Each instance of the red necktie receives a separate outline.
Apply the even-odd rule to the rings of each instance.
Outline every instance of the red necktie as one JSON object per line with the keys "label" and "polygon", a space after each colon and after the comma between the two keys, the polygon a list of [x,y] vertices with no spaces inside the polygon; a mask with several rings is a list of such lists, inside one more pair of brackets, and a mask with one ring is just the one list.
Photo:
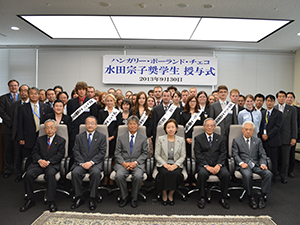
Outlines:
{"label": "red necktie", "polygon": [[157,102],[157,105],[161,104],[160,103],[159,99]]}
{"label": "red necktie", "polygon": [[47,152],[49,150],[50,146],[50,138],[47,138]]}

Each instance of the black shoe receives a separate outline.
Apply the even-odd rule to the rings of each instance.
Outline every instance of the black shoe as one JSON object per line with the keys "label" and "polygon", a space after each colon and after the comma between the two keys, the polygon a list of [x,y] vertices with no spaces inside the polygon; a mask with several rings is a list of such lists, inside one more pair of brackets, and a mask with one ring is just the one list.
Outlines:
{"label": "black shoe", "polygon": [[265,206],[265,202],[264,197],[259,197],[258,204],[259,209],[261,209],[265,208],[266,204]]}
{"label": "black shoe", "polygon": [[135,208],[139,205],[138,204],[137,200],[133,200],[133,198],[131,202],[131,207],[134,208]]}
{"label": "black shoe", "polygon": [[200,209],[204,209],[205,207],[205,202],[204,198],[202,198],[198,201],[197,205]]}
{"label": "black shoe", "polygon": [[20,208],[20,212],[24,212],[31,208],[31,207],[35,206],[35,202],[32,200],[26,200],[25,204]]}
{"label": "black shoe", "polygon": [[282,178],[281,181],[283,184],[287,184],[288,180],[286,178]]}
{"label": "black shoe", "polygon": [[90,199],[89,204],[89,209],[91,210],[95,210],[97,206],[96,203],[95,199]]}
{"label": "black shoe", "polygon": [[169,200],[169,205],[172,206],[175,204],[174,200],[170,201]]}
{"label": "black shoe", "polygon": [[18,175],[15,180],[15,182],[19,182],[22,181],[23,178],[19,175]]}
{"label": "black shoe", "polygon": [[125,207],[129,202],[130,200],[128,195],[124,200],[122,199],[119,204],[119,207]]}
{"label": "black shoe", "polygon": [[56,202],[50,202],[49,205],[49,211],[52,212],[56,212],[57,211],[57,207],[55,203]]}
{"label": "black shoe", "polygon": [[294,178],[295,177],[293,173],[289,173],[288,175],[290,178]]}
{"label": "black shoe", "polygon": [[75,209],[79,207],[84,204],[84,198],[82,197],[76,197],[74,203],[71,207],[71,209]]}
{"label": "black shoe", "polygon": [[222,206],[223,208],[228,209],[230,208],[228,201],[224,198],[222,199],[220,199],[219,202]]}
{"label": "black shoe", "polygon": [[162,205],[167,206],[168,202],[169,201],[165,201],[161,200]]}
{"label": "black shoe", "polygon": [[256,202],[254,198],[255,197],[250,197],[249,200],[249,206],[254,209],[258,209],[256,208],[258,207]]}
{"label": "black shoe", "polygon": [[11,174],[12,173],[4,173],[3,176],[4,178],[8,178]]}
{"label": "black shoe", "polygon": [[102,196],[97,196],[96,199],[97,202],[100,203],[101,203],[102,199]]}

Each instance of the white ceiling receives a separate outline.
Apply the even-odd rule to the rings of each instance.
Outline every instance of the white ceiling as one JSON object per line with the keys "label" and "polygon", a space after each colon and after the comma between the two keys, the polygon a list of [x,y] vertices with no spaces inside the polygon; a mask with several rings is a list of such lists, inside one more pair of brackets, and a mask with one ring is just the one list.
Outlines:
{"label": "white ceiling", "polygon": [[[300,31],[300,0],[203,0],[97,0],[0,0],[0,47],[47,46],[86,46],[109,47],[146,48],[176,48],[199,49],[231,49],[285,51],[295,51],[300,49],[300,36],[296,36]],[[59,15],[63,14],[98,15],[152,15],[185,16],[224,17],[293,20],[295,21],[258,43],[213,42],[203,41],[165,41],[155,40],[151,41],[147,40],[114,40],[92,39],[87,40],[79,39],[51,39],[18,17],[16,15],[42,15],[45,14],[49,15],[54,14]],[[206,9],[201,6],[204,4],[212,4],[214,8]],[[98,3],[105,2],[110,3],[110,7],[103,7]],[[181,8],[176,5],[180,3],[184,3],[189,6],[185,8]],[[13,25],[20,28],[19,32],[10,29]],[[145,4],[146,8],[140,8],[138,4]]]}

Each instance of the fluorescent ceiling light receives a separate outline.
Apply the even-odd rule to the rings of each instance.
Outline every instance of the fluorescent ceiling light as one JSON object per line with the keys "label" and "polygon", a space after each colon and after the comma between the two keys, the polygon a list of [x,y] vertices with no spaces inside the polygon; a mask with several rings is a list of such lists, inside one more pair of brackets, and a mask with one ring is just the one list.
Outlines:
{"label": "fluorescent ceiling light", "polygon": [[34,26],[49,36],[53,38],[114,38],[119,38],[114,26],[109,16],[55,16],[22,16],[22,18],[26,20]]}
{"label": "fluorescent ceiling light", "polygon": [[188,40],[190,37],[199,21],[199,18],[187,17],[154,17],[141,16],[137,17],[133,16],[111,16],[122,39],[161,39],[178,40],[182,39]]}
{"label": "fluorescent ceiling light", "polygon": [[63,15],[25,15],[20,17],[52,38],[78,38],[83,39],[87,38],[94,39],[139,39],[143,40],[147,39],[158,40],[187,40],[222,41],[251,42],[258,42],[292,21],[286,20],[274,20],[252,19],[218,18],[184,17],[150,16],[85,16]]}
{"label": "fluorescent ceiling light", "polygon": [[220,41],[227,41],[250,42],[257,42],[270,34],[285,25],[291,21],[284,20],[273,20],[251,19],[244,19],[222,18],[202,18],[191,39],[192,40]]}

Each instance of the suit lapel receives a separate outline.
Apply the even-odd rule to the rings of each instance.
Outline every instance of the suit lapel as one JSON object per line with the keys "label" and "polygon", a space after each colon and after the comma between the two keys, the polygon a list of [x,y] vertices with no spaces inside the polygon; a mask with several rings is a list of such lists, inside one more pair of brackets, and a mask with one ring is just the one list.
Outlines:
{"label": "suit lapel", "polygon": [[[47,155],[50,154],[53,149],[57,144],[57,135],[55,135],[54,139],[53,139],[48,151],[47,150]],[[46,136],[46,150],[47,148],[47,134]]]}
{"label": "suit lapel", "polygon": [[130,148],[130,144],[129,137],[131,141],[131,137],[129,136],[129,132],[126,132],[128,133],[124,136],[125,140],[125,146],[126,144],[125,149],[127,149],[128,154],[131,155]]}
{"label": "suit lapel", "polygon": [[89,154],[92,150],[93,148],[94,150],[94,147],[97,141],[98,141],[99,135],[97,131],[94,132],[94,133],[90,147]]}
{"label": "suit lapel", "polygon": [[180,144],[179,138],[175,135],[175,144],[174,149],[175,147],[174,152],[174,162],[175,160],[175,155],[178,153]]}
{"label": "suit lapel", "polygon": [[162,149],[163,149],[165,154],[167,157],[168,159],[168,139],[166,134],[164,137],[163,135],[162,144]]}

